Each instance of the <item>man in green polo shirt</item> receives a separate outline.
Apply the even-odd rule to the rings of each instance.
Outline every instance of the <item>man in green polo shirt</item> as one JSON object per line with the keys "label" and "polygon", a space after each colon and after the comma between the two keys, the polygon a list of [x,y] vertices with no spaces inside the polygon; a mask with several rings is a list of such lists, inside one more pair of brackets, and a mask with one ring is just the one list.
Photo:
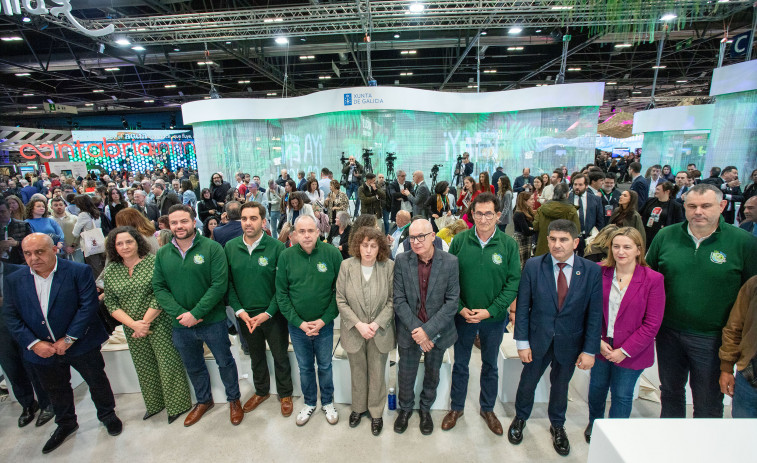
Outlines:
{"label": "man in green polo shirt", "polygon": [[442,430],[452,429],[463,413],[467,392],[469,375],[468,366],[476,333],[480,336],[482,365],[480,378],[480,414],[491,431],[497,435],[503,435],[501,423],[493,412],[498,390],[498,355],[507,318],[508,308],[517,295],[520,278],[520,260],[518,246],[514,239],[498,229],[497,223],[501,215],[500,204],[496,197],[490,193],[480,193],[469,207],[476,226],[455,236],[450,246],[450,253],[458,257],[460,285],[459,309],[455,321],[458,337],[454,347],[454,364],[452,373],[451,408],[442,423]]}
{"label": "man in green polo shirt", "polygon": [[152,283],[156,298],[162,308],[173,320],[173,342],[181,357],[197,397],[197,404],[190,412],[184,422],[185,426],[192,426],[209,410],[214,406],[209,374],[205,361],[203,343],[209,347],[217,364],[230,406],[230,422],[235,425],[240,424],[244,414],[241,407],[237,367],[230,350],[230,343],[226,326],[226,316],[224,300],[227,287],[228,266],[223,249],[220,244],[196,233],[194,209],[186,205],[172,205],[168,212],[169,223],[174,239],[157,252]]}
{"label": "man in green polo shirt", "polygon": [[720,367],[719,352],[722,330],[726,323],[741,286],[757,272],[757,238],[725,221],[720,214],[727,204],[720,189],[710,184],[696,184],[685,195],[684,207],[687,221],[664,228],[652,240],[646,259],[650,267],[664,275],[666,303],[663,321],[656,338],[656,347],[661,388],[661,418],[686,418],[685,386],[688,380],[692,391],[695,418],[723,418],[723,395],[719,387]]}
{"label": "man in green polo shirt", "polygon": [[276,386],[281,405],[281,414],[286,417],[290,416],[293,410],[291,369],[287,352],[289,341],[287,321],[279,311],[275,296],[275,286],[276,270],[280,253],[285,249],[284,244],[263,232],[266,221],[266,208],[261,204],[255,201],[244,203],[241,207],[241,225],[244,235],[228,241],[224,249],[229,267],[229,280],[228,297],[229,303],[240,320],[240,334],[245,338],[249,347],[255,393],[244,405],[242,410],[246,413],[251,412],[269,397],[270,379],[266,356],[266,340],[270,347],[274,365]]}
{"label": "man in green polo shirt", "polygon": [[[316,219],[311,215],[303,214],[296,219],[294,227],[297,244],[283,251],[279,257],[276,276],[276,297],[279,308],[289,322],[288,328],[298,365],[305,406],[298,414],[296,424],[301,427],[309,420],[316,407],[319,385],[321,394],[321,404],[327,420],[332,425],[337,423],[338,415],[333,403],[332,353],[334,320],[338,314],[335,297],[335,286],[342,258],[338,249],[319,240]],[[318,377],[317,384],[314,365],[317,361]]]}

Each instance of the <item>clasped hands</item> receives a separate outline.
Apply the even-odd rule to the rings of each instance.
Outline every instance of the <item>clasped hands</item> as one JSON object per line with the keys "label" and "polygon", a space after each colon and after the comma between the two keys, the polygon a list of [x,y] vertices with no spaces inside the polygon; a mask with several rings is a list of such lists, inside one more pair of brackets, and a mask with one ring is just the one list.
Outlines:
{"label": "clasped hands", "polygon": [[605,341],[601,341],[600,349],[600,353],[609,361],[613,363],[619,363],[627,358],[620,348],[614,349],[607,343]]}
{"label": "clasped hands", "polygon": [[241,312],[239,317],[246,325],[250,333],[251,333],[259,326],[271,318],[266,312],[264,312],[253,317],[251,317],[245,312]]}
{"label": "clasped hands", "polygon": [[[582,370],[588,370],[592,368],[594,364],[595,360],[594,356],[585,353],[581,353],[576,361],[575,366]],[[525,349],[519,349],[518,353],[520,360],[524,363],[530,363],[533,361],[532,352],[533,351],[529,348]]]}
{"label": "clasped hands", "polygon": [[379,325],[375,322],[369,323],[359,322],[354,326],[359,332],[364,339],[369,340],[373,338],[379,329]]}
{"label": "clasped hands", "polygon": [[40,341],[32,346],[32,351],[37,355],[43,358],[48,358],[54,355],[64,355],[66,350],[73,344],[65,344],[65,338],[59,338],[55,343],[51,343],[46,341]]}
{"label": "clasped hands", "polygon": [[326,324],[320,319],[316,319],[318,320],[307,322],[303,321],[299,326],[302,331],[304,331],[307,336],[316,336],[319,334],[319,330]]}
{"label": "clasped hands", "polygon": [[423,352],[429,352],[434,347],[434,343],[430,339],[424,330],[420,326],[411,332],[412,337],[415,342],[420,346]]}
{"label": "clasped hands", "polygon": [[467,323],[479,323],[484,320],[490,318],[490,314],[488,310],[484,309],[474,309],[472,310],[465,307],[458,313],[465,319]]}
{"label": "clasped hands", "polygon": [[203,319],[197,320],[190,312],[186,312],[176,317],[176,318],[182,326],[189,328],[194,326],[199,323],[203,321]]}

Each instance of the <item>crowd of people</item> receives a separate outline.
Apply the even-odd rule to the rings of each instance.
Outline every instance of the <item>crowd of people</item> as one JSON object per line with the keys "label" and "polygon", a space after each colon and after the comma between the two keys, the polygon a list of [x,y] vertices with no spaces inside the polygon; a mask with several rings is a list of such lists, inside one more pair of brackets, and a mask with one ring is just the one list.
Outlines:
{"label": "crowd of people", "polygon": [[[685,385],[692,390],[694,417],[723,417],[723,394],[731,395],[733,417],[757,417],[757,219],[756,170],[742,193],[736,167],[714,168],[705,180],[693,165],[673,175],[669,166],[650,166],[646,176],[634,155],[620,163],[601,152],[595,162],[571,174],[563,167],[533,177],[528,167],[512,181],[502,167],[473,176],[475,166],[465,152],[459,186],[443,180],[429,187],[422,172],[397,171],[396,180],[367,171],[350,156],[338,181],[328,168],[291,178],[286,170],[263,185],[259,176],[237,172],[234,186],[215,172],[208,187],[200,189],[195,171],[111,172],[76,178],[53,174],[0,180],[0,211],[4,317],[0,317],[0,364],[22,409],[18,426],[43,425],[54,417],[57,426],[42,452],[55,451],[78,427],[70,381],[71,366],[86,380],[100,421],[114,437],[122,430],[100,348],[116,326],[122,325],[140,383],[147,420],[165,410],[169,424],[185,414],[184,426],[193,426],[214,406],[204,348],[211,352],[224,386],[231,424],[237,425],[271,395],[265,345],[270,348],[281,415],[294,414],[292,371],[287,352],[290,342],[296,358],[304,402],[294,421],[303,427],[319,407],[330,425],[338,422],[332,373],[333,340],[336,328],[350,365],[352,394],[348,424],[355,428],[368,416],[373,436],[381,434],[387,394],[385,368],[390,351],[398,349],[397,410],[393,431],[404,433],[415,409],[415,381],[421,364],[425,372],[419,400],[419,429],[426,436],[435,428],[429,409],[436,399],[440,368],[447,349],[454,346],[450,408],[440,427],[451,431],[464,413],[473,346],[481,353],[479,412],[490,431],[520,445],[540,378],[551,365],[548,414],[554,450],[562,456],[571,452],[565,426],[569,382],[576,368],[591,371],[585,440],[590,442],[594,420],[605,418],[606,399],[611,392],[610,418],[630,417],[634,387],[643,370],[658,362],[663,417],[686,417]],[[499,378],[497,359],[505,331],[512,330],[522,368],[513,417],[507,432],[494,412]],[[254,394],[243,402],[229,334],[237,334],[253,370]],[[617,186],[626,176],[631,185],[624,191]]]}

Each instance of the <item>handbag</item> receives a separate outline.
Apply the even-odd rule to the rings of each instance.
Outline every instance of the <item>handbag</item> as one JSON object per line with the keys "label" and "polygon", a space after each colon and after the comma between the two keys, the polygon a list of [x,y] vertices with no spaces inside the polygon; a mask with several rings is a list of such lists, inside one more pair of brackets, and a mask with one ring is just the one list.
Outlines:
{"label": "handbag", "polygon": [[106,249],[105,246],[105,238],[101,228],[95,226],[95,228],[81,232],[80,237],[81,248],[85,257],[97,254],[104,253]]}

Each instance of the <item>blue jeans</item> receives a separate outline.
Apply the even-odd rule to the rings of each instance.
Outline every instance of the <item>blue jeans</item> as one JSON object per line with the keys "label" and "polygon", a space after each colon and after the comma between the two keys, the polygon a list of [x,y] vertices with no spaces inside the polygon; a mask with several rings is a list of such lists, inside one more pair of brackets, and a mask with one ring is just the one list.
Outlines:
{"label": "blue jeans", "polygon": [[360,202],[358,194],[359,182],[352,182],[347,185],[346,190],[346,194],[349,199],[354,199],[355,208],[354,210],[353,217],[357,217],[360,213]]}
{"label": "blue jeans", "polygon": [[383,219],[383,223],[384,227],[383,231],[384,235],[389,233],[389,224],[390,212],[384,209],[382,211]]}
{"label": "blue jeans", "polygon": [[476,334],[480,336],[482,365],[480,379],[480,393],[479,400],[481,410],[485,412],[493,411],[496,401],[498,385],[498,373],[497,358],[500,346],[502,342],[505,321],[491,322],[483,322],[475,324],[467,323],[461,315],[455,315],[455,323],[458,334],[458,338],[454,346],[454,361],[452,373],[451,398],[451,409],[457,411],[463,411],[467,394],[469,375],[469,363]]}
{"label": "blue jeans", "polygon": [[[305,404],[309,406],[316,406],[318,395],[318,386],[320,386],[322,407],[332,403],[334,390],[332,372],[333,329],[334,325],[333,321],[321,328],[317,336],[308,336],[300,328],[289,323],[289,333],[299,368],[300,380]],[[316,360],[318,367],[318,384],[316,384],[315,364]]]}
{"label": "blue jeans", "polygon": [[589,406],[589,419],[590,423],[597,419],[605,418],[605,410],[608,391],[611,391],[611,405],[608,418],[629,418],[632,410],[634,387],[643,370],[636,370],[620,367],[608,361],[597,359],[591,371],[588,400]]}
{"label": "blue jeans", "polygon": [[198,403],[209,403],[213,401],[209,374],[204,357],[203,343],[207,344],[213,355],[218,366],[220,375],[226,391],[227,401],[232,402],[240,398],[237,367],[230,350],[230,344],[226,321],[226,319],[209,325],[201,324],[191,328],[173,327],[173,342],[180,355],[193,386]]}
{"label": "blue jeans", "polygon": [[693,418],[723,418],[723,395],[720,390],[719,382],[720,372],[720,360],[718,354],[722,338],[693,335],[662,327],[656,338],[656,345],[661,395],[661,418],[686,418],[685,387],[688,380],[692,392],[694,405]]}
{"label": "blue jeans", "polygon": [[277,239],[278,237],[278,223],[280,219],[280,210],[272,210],[270,213],[269,222],[272,238]]}
{"label": "blue jeans", "polygon": [[735,382],[732,406],[732,418],[757,418],[757,389],[751,386],[744,377],[741,372],[737,372],[735,376]]}

